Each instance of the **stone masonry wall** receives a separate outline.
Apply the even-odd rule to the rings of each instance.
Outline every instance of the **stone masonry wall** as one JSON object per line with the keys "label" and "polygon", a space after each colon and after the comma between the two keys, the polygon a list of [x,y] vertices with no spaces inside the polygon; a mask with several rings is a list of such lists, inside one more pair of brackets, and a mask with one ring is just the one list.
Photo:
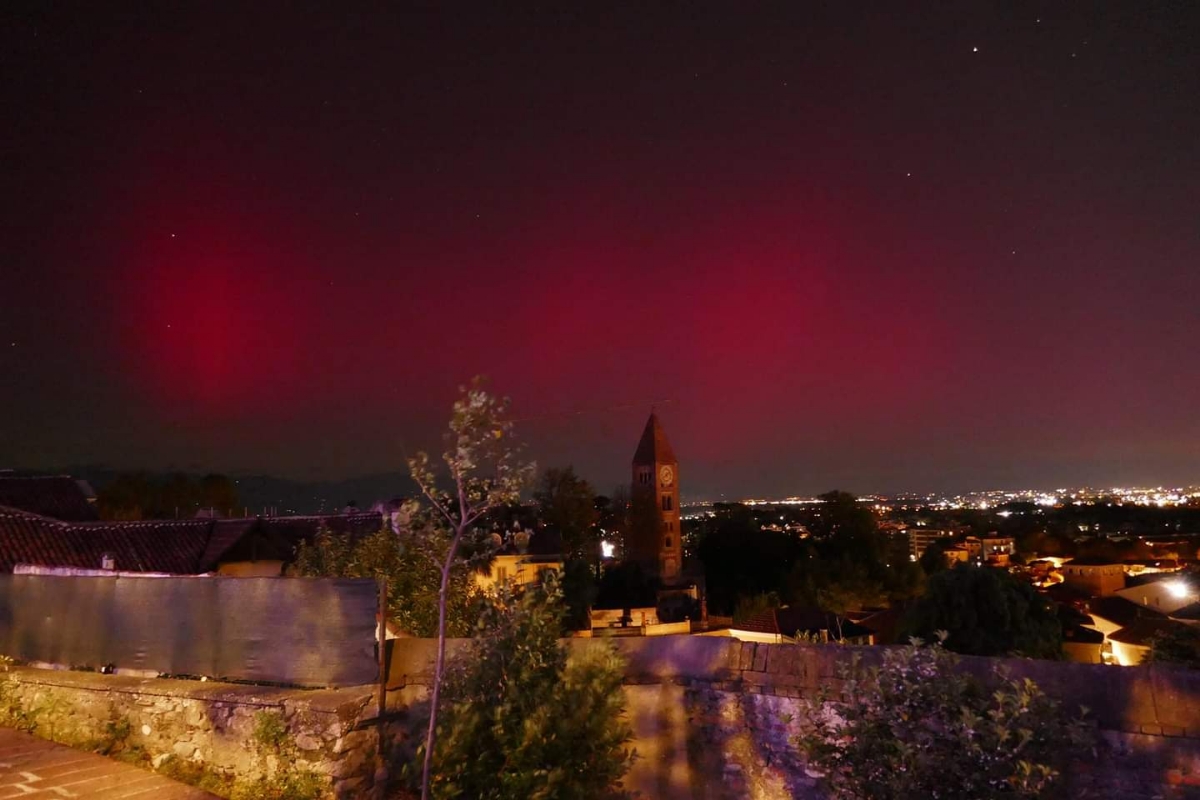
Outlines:
{"label": "stone masonry wall", "polygon": [[[331,797],[372,797],[380,767],[394,767],[420,733],[436,644],[433,640],[397,639],[389,673],[386,725],[377,726],[373,687],[313,691],[15,668],[0,677],[0,715],[17,708],[37,723],[37,734],[74,744],[103,739],[110,720],[129,720],[129,741],[159,761],[171,755],[249,778],[275,767],[253,744],[255,715],[264,711],[280,714],[300,765],[328,776]],[[609,641],[627,659],[625,693],[638,756],[625,785],[647,800],[822,799],[821,789],[791,742],[800,701],[822,686],[838,686],[842,667],[855,655],[867,666],[880,658],[881,648],[753,644],[715,637],[672,636]],[[1102,731],[1101,758],[1074,771],[1069,797],[1124,798],[1200,798],[1200,672],[1152,667],[1121,667],[1010,659],[1002,662],[1014,677],[1029,677],[1069,709],[1087,706]],[[965,658],[963,668],[983,675],[995,660]],[[571,648],[606,646],[605,641],[569,640]],[[463,644],[450,642],[451,655]]]}
{"label": "stone masonry wall", "polygon": [[112,739],[114,727],[129,731],[121,745],[127,751],[139,747],[157,766],[171,756],[205,765],[208,769],[250,780],[279,769],[278,757],[255,743],[254,732],[257,716],[262,712],[277,714],[284,724],[289,750],[295,765],[326,776],[332,797],[364,797],[370,793],[378,764],[379,728],[362,725],[363,720],[374,716],[376,703],[369,687],[335,690],[311,691],[193,681],[139,678],[91,673],[14,668],[0,676],[0,713],[11,723],[30,725],[37,735],[76,746],[87,746]]}
{"label": "stone masonry wall", "polygon": [[[792,744],[800,701],[822,686],[838,686],[843,665],[856,655],[865,666],[878,662],[882,649],[805,645],[746,644],[729,638],[679,636],[610,640],[627,660],[625,693],[639,757],[626,780],[626,787],[655,800],[695,798],[704,800],[822,798],[817,780],[805,771],[803,760]],[[1156,667],[1119,667],[1004,658],[1001,662],[1014,678],[1029,677],[1070,711],[1086,705],[1102,732],[1101,758],[1073,771],[1069,796],[1139,800],[1155,798],[1200,798],[1200,672]],[[389,677],[397,708],[423,697],[428,684],[434,642],[404,639],[396,651]],[[963,658],[963,668],[979,675],[989,673],[996,659]],[[571,647],[597,646],[598,641],[572,640]]]}

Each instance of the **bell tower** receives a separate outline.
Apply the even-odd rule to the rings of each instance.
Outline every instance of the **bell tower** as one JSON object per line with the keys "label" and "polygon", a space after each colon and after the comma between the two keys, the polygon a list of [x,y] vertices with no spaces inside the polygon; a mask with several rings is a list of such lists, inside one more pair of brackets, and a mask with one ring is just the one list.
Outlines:
{"label": "bell tower", "polygon": [[652,410],[632,460],[632,477],[631,498],[633,505],[633,522],[627,554],[631,560],[640,562],[669,586],[678,581],[682,568],[682,553],[680,524],[678,463],[657,415]]}

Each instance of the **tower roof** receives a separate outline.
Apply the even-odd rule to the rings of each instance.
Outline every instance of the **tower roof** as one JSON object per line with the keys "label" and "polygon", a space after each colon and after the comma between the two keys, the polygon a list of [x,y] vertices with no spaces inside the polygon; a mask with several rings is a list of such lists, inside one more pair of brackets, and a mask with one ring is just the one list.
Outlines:
{"label": "tower roof", "polygon": [[656,414],[652,412],[649,417],[633,458],[633,464],[677,463],[677,460],[661,424],[658,419]]}

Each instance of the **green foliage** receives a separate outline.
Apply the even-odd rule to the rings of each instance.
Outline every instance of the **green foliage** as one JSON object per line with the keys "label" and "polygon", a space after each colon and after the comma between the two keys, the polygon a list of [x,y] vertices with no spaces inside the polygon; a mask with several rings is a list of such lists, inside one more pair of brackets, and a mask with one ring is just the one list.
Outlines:
{"label": "green foliage", "polygon": [[946,553],[949,546],[948,542],[935,540],[928,545],[917,562],[926,576],[931,576],[949,569],[950,567],[947,561]]}
{"label": "green foliage", "polygon": [[476,377],[469,386],[460,387],[460,398],[454,403],[442,459],[448,469],[450,492],[439,483],[428,455],[423,451],[408,459],[409,473],[429,505],[429,514],[446,532],[447,546],[430,548],[441,560],[438,596],[437,650],[422,773],[422,799],[428,800],[445,659],[445,647],[452,579],[457,567],[477,565],[490,556],[489,535],[474,526],[488,515],[517,501],[522,490],[536,470],[536,464],[523,462],[514,434],[514,426],[508,414],[509,400],[495,397],[485,390],[483,378]]}
{"label": "green foliage", "polygon": [[1021,655],[1037,658],[1060,658],[1062,650],[1062,627],[1052,604],[1027,584],[1001,569],[960,565],[953,569],[931,576],[925,595],[918,599],[909,610],[901,626],[902,635],[928,639],[939,629],[948,632],[945,647],[958,653],[985,656]]}
{"label": "green foliage", "polygon": [[732,616],[735,623],[741,623],[759,614],[779,608],[782,604],[778,595],[775,591],[748,596],[740,597],[735,605]]}
{"label": "green foliage", "polygon": [[255,714],[252,738],[256,746],[263,749],[279,752],[289,740],[289,736],[286,725],[281,715],[277,712],[264,710]]}
{"label": "green foliage", "polygon": [[83,748],[107,756],[114,756],[127,750],[133,749],[137,751],[132,758],[125,760],[139,760],[145,755],[141,748],[130,748],[128,740],[132,733],[133,726],[131,720],[119,712],[115,705],[110,704],[108,718],[105,723],[103,735],[87,743]]}
{"label": "green foliage", "polygon": [[[230,796],[232,800],[319,800],[328,790],[328,779],[310,770],[298,765],[296,748],[282,715],[277,711],[264,710],[255,714],[252,738],[257,754],[260,776],[253,780],[236,782]],[[269,768],[268,756],[275,756],[277,765],[273,770]]]}
{"label": "green foliage", "polygon": [[564,632],[590,629],[589,612],[598,597],[598,586],[592,568],[592,564],[584,560],[567,560],[563,566],[562,587],[566,609],[564,617]]}
{"label": "green foliage", "polygon": [[731,614],[740,598],[776,592],[783,594],[794,563],[806,557],[807,549],[803,542],[786,533],[761,529],[746,506],[732,504],[718,510],[707,533],[702,536],[698,546],[698,555],[705,568],[710,613]]}
{"label": "green foliage", "polygon": [[1154,634],[1151,639],[1150,648],[1143,658],[1143,663],[1166,664],[1179,666],[1195,669],[1200,668],[1200,631],[1184,624],[1175,624]]}
{"label": "green foliage", "polygon": [[596,525],[598,518],[595,493],[587,481],[577,476],[572,466],[564,468],[550,468],[543,473],[538,487],[532,496],[539,507],[539,516],[544,525],[562,534],[564,558],[594,560],[598,557],[598,543]]}
{"label": "green foliage", "polygon": [[487,800],[568,800],[619,796],[618,784],[633,756],[626,746],[632,734],[623,718],[622,663],[610,648],[598,643],[570,657],[559,639],[563,607],[556,574],[550,572],[543,582],[519,592],[504,586],[499,603],[484,614],[479,636],[448,669],[444,691],[446,706],[439,721],[430,789],[433,797]]}
{"label": "green foliage", "polygon": [[896,648],[884,651],[882,667],[862,670],[857,664],[842,675],[845,681],[838,696],[827,689],[803,705],[797,744],[813,768],[820,771],[833,800],[922,800],[939,797],[972,800],[1059,797],[1064,768],[1094,745],[1094,729],[1082,717],[1069,719],[1054,701],[1046,697],[1031,680],[1013,680],[996,668],[987,686],[956,668],[957,657],[937,646]]}
{"label": "green foliage", "polygon": [[164,760],[155,770],[168,778],[193,786],[221,797],[231,797],[235,789],[235,780],[233,776],[213,769],[202,762],[188,760],[172,755]]}
{"label": "green foliage", "polygon": [[262,776],[252,781],[240,781],[234,787],[230,795],[231,800],[321,800],[328,792],[328,780],[313,772],[294,769],[284,769],[271,776]]}
{"label": "green foliage", "polygon": [[[327,778],[298,764],[296,747],[280,714],[274,711],[260,711],[255,716],[251,740],[255,747],[259,776],[249,780],[239,780],[229,773],[216,770],[203,762],[187,760],[171,755],[156,768],[158,772],[168,777],[230,800],[320,800],[328,794],[329,782]],[[268,757],[274,757],[275,765],[272,769]]]}
{"label": "green foliage", "polygon": [[536,469],[536,464],[521,461],[521,451],[516,442],[514,425],[508,417],[509,401],[492,395],[485,390],[483,379],[476,377],[469,386],[461,387],[459,399],[454,403],[442,459],[447,466],[451,491],[441,487],[429,456],[424,451],[407,460],[411,476],[436,513],[436,517],[451,529],[464,531],[494,509],[516,501]]}
{"label": "green foliage", "polygon": [[[397,533],[385,528],[355,543],[347,536],[322,530],[311,544],[304,543],[298,548],[294,569],[301,576],[358,577],[387,579],[389,619],[405,631],[415,636],[432,637],[437,635],[438,609],[437,599],[441,580],[440,557],[448,546],[448,538],[444,531],[427,526],[424,522],[409,517],[407,523],[410,527]],[[447,600],[447,632],[451,637],[469,636],[474,630],[485,599],[472,580],[470,564],[458,564],[451,575]]]}
{"label": "green foliage", "polygon": [[[769,593],[776,593],[782,602],[798,606],[811,606],[841,614],[851,610],[884,605],[890,601],[905,600],[921,593],[924,575],[905,553],[897,552],[896,543],[880,533],[874,513],[852,495],[834,491],[821,496],[824,502],[805,509],[758,509],[735,503],[716,503],[712,518],[700,521],[688,534],[697,540],[696,552],[705,566],[709,609],[714,614],[732,614],[739,600]],[[803,539],[796,531],[778,529],[792,523],[803,525],[812,536]]]}
{"label": "green foliage", "polygon": [[38,721],[35,715],[25,708],[24,704],[20,697],[17,682],[8,677],[0,678],[0,725],[31,733],[37,729]]}

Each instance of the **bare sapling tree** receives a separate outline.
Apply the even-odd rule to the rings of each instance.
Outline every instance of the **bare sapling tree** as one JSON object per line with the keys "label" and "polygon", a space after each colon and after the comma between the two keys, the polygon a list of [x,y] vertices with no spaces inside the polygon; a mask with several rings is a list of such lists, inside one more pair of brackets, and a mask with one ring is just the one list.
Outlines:
{"label": "bare sapling tree", "polygon": [[428,455],[422,452],[407,460],[411,476],[432,508],[434,517],[446,526],[451,536],[441,567],[438,607],[437,647],[428,728],[424,749],[421,800],[429,800],[431,762],[435,744],[438,707],[445,665],[447,600],[453,570],[469,565],[471,559],[460,556],[464,543],[471,545],[467,551],[477,551],[484,538],[475,526],[490,512],[503,505],[516,501],[522,488],[529,483],[536,469],[534,463],[524,463],[513,433],[513,424],[508,418],[509,400],[498,398],[485,391],[483,379],[476,377],[469,386],[460,388],[461,397],[454,403],[443,458],[448,469],[449,489],[440,486]]}

